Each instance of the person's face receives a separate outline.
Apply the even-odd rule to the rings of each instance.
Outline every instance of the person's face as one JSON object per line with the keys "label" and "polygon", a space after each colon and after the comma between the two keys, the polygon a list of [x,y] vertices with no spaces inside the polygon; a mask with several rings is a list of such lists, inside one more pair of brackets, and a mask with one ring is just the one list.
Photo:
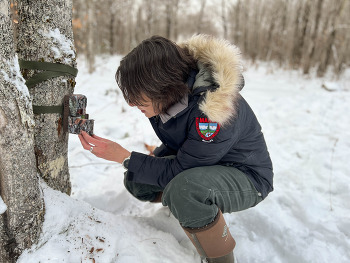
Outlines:
{"label": "person's face", "polygon": [[153,105],[151,99],[143,95],[144,99],[143,105],[138,105],[128,104],[133,107],[135,106],[148,118],[154,117],[154,116],[158,115],[158,113],[153,107]]}

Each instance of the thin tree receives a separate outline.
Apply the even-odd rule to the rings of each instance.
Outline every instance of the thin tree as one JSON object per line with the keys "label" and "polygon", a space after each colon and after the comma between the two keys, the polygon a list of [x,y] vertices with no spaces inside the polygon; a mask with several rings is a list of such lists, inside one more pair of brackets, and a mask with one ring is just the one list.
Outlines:
{"label": "thin tree", "polygon": [[226,7],[226,2],[227,1],[223,0],[221,2],[221,14],[223,30],[223,35],[224,39],[228,39],[228,31],[227,24],[228,24],[226,12],[227,12]]}
{"label": "thin tree", "polygon": [[231,19],[229,21],[233,29],[231,34],[231,38],[236,45],[240,46],[241,44],[241,36],[242,34],[240,21],[241,21],[240,17],[242,16],[242,5],[241,0],[237,0],[237,1],[230,9],[230,16],[229,16]]}
{"label": "thin tree", "polygon": [[169,40],[171,37],[173,22],[173,5],[172,0],[166,0],[165,3],[165,7],[166,13],[165,11],[166,29],[166,33],[165,35]]}
{"label": "thin tree", "polygon": [[292,47],[291,45],[290,51],[291,49],[289,61],[292,67],[296,67],[298,64],[300,60],[301,54],[301,45],[300,47],[301,39],[300,32],[301,30],[300,15],[302,11],[302,2],[303,1],[299,0],[296,3],[296,11],[294,15],[294,20],[292,25],[293,31],[293,40],[291,43]]}
{"label": "thin tree", "polygon": [[321,58],[321,61],[318,67],[317,72],[317,76],[320,77],[324,75],[330,63],[332,56],[332,48],[335,42],[337,30],[336,25],[336,20],[340,15],[342,9],[345,2],[345,0],[340,0],[335,2],[332,10],[330,14],[330,24],[329,28],[327,32],[327,39],[325,48],[325,52]]}
{"label": "thin tree", "polygon": [[[47,62],[72,68],[76,67],[75,51],[74,47],[72,25],[72,0],[38,0],[34,1],[18,1],[19,12],[18,39],[17,47],[19,59],[23,61],[36,62]],[[42,82],[36,83],[29,89],[33,104],[39,111],[34,115],[35,125],[35,146],[34,146],[38,171],[40,175],[47,183],[50,186],[65,193],[70,194],[71,188],[68,166],[68,133],[63,131],[63,118],[61,112],[49,113],[41,113],[42,106],[54,106],[58,109],[62,109],[63,101],[65,96],[73,93],[75,84],[74,77],[70,75],[65,75],[47,79],[43,79]],[[42,71],[40,70],[24,69],[23,73],[25,79],[30,80],[33,75]]]}
{"label": "thin tree", "polygon": [[197,26],[197,33],[202,33],[202,25],[204,13],[205,8],[206,4],[206,0],[201,0],[201,5],[200,10],[198,15]]}
{"label": "thin tree", "polygon": [[85,50],[86,51],[85,55],[87,59],[88,63],[88,67],[89,73],[93,72],[95,68],[95,54],[94,56],[95,48],[95,41],[94,37],[97,32],[95,30],[95,11],[95,4],[93,0],[88,0],[86,1],[87,9],[87,46]]}
{"label": "thin tree", "polygon": [[8,207],[5,213],[1,215],[0,226],[0,262],[4,263],[11,262],[15,262],[24,249],[31,247],[37,241],[40,234],[43,220],[44,210],[44,205],[38,179],[34,149],[34,119],[32,107],[32,102],[27,88],[21,75],[15,50],[13,35],[9,13],[9,0],[0,0],[0,75],[0,193],[1,197]]}
{"label": "thin tree", "polygon": [[310,40],[310,44],[308,52],[303,65],[303,72],[304,74],[308,74],[310,70],[311,64],[314,58],[315,53],[316,41],[319,29],[320,22],[322,9],[323,1],[325,0],[318,0],[317,3],[316,8],[315,23],[314,28],[311,35]]}
{"label": "thin tree", "polygon": [[173,23],[173,39],[176,41],[178,37],[178,14],[179,10],[180,0],[173,0],[174,4],[173,9],[173,19],[172,17]]}

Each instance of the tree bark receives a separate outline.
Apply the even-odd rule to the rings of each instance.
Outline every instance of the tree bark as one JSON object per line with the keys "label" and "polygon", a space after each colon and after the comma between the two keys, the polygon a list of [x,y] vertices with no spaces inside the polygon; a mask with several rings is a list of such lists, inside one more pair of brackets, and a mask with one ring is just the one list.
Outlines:
{"label": "tree bark", "polygon": [[95,60],[95,56],[94,51],[95,53],[94,37],[95,33],[96,33],[94,29],[95,29],[94,22],[95,24],[95,18],[94,14],[95,6],[94,2],[92,0],[88,0],[87,2],[86,0],[87,10],[87,43],[86,54],[85,54],[87,59],[89,72],[90,74],[94,72],[95,68],[94,69]]}
{"label": "tree bark", "polygon": [[171,0],[166,0],[165,6],[166,12],[166,38],[170,39],[171,38],[172,28],[172,19],[173,15],[172,13],[173,9],[172,2]]}
{"label": "tree bark", "polygon": [[110,14],[109,32],[109,42],[110,40],[109,47],[109,51],[110,55],[113,55],[115,52],[115,33],[116,15],[116,11],[113,4],[113,0],[109,0]]}
{"label": "tree bark", "polygon": [[31,101],[28,90],[20,73],[17,58],[14,49],[14,43],[11,22],[7,11],[9,6],[9,1],[5,0],[0,0],[0,62],[1,60],[0,69],[0,191],[1,197],[7,205],[7,210],[1,215],[0,226],[0,262],[4,263],[9,262],[15,262],[24,249],[31,247],[32,244],[37,242],[39,235],[40,235],[44,212],[44,205],[37,175],[34,148],[34,120]]}
{"label": "tree bark", "polygon": [[303,73],[305,74],[309,74],[310,69],[312,61],[314,57],[316,44],[316,40],[318,33],[322,9],[323,0],[318,0],[317,4],[315,20],[315,24],[314,29],[311,36],[310,43],[310,47],[308,53],[308,55],[305,60],[303,67]]}
{"label": "tree bark", "polygon": [[300,33],[301,30],[300,25],[300,15],[302,11],[302,1],[301,3],[300,0],[296,3],[297,7],[297,9],[295,13],[294,22],[292,26],[294,28],[293,37],[293,41],[291,49],[290,58],[289,60],[292,67],[296,67],[299,63],[301,55],[300,38],[301,40]]}
{"label": "tree bark", "polygon": [[325,49],[325,53],[318,67],[317,71],[317,75],[318,77],[322,77],[325,73],[330,63],[331,58],[332,54],[332,47],[335,41],[337,31],[335,26],[336,24],[336,20],[340,15],[340,13],[345,2],[345,0],[339,0],[341,1],[337,1],[331,13],[331,18],[330,32],[328,35]]}
{"label": "tree bark", "polygon": [[308,49],[304,47],[306,46],[307,30],[309,21],[310,11],[310,0],[307,0],[304,7],[304,12],[303,12],[301,29],[300,42],[300,51],[299,66],[301,66],[300,63],[300,61],[301,63],[303,56],[305,60],[305,55],[303,54],[307,53],[304,51]]}
{"label": "tree bark", "polygon": [[228,39],[228,31],[227,26],[226,5],[226,1],[224,0],[222,0],[221,5],[221,14],[223,30],[223,35],[224,39]]}
{"label": "tree bark", "polygon": [[231,19],[231,24],[233,24],[234,31],[232,34],[233,43],[234,43],[239,46],[241,46],[242,45],[241,40],[241,35],[242,35],[240,22],[240,18],[242,15],[242,9],[241,2],[242,1],[238,0],[233,7],[231,11],[232,12]]}
{"label": "tree bark", "polygon": [[204,13],[206,4],[206,0],[201,0],[201,5],[200,10],[198,15],[197,28],[197,33],[203,33],[201,32],[202,30],[202,26],[204,25],[202,25]]}
{"label": "tree bark", "polygon": [[145,10],[146,14],[146,23],[147,27],[146,28],[146,35],[149,36],[153,34],[154,30],[155,10],[154,4],[154,0],[146,0],[146,6]]}
{"label": "tree bark", "polygon": [[[42,61],[54,63],[60,63],[76,67],[75,52],[73,41],[72,22],[72,0],[38,0],[34,1],[26,0],[22,0],[18,2],[19,15],[18,34],[18,42],[17,47],[19,59],[31,61]],[[35,122],[35,151],[38,170],[40,175],[47,183],[50,187],[68,194],[70,194],[71,190],[67,153],[68,149],[68,133],[63,132],[62,125],[62,118],[61,114],[54,113],[52,114],[39,114],[34,116]],[[72,77],[65,76],[61,76],[41,82],[30,89],[30,94],[34,105],[42,106],[63,105],[63,100],[65,95],[73,93],[75,82]],[[23,70],[25,79],[29,78],[38,70]]]}
{"label": "tree bark", "polygon": [[175,0],[174,4],[173,17],[173,38],[176,42],[178,38],[178,12],[179,8],[180,0]]}

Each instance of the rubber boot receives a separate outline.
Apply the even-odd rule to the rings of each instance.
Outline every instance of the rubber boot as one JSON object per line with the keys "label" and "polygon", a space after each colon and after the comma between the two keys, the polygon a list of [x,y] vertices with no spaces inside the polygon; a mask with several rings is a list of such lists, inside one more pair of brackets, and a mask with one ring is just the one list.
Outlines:
{"label": "rubber boot", "polygon": [[163,192],[159,192],[154,200],[150,201],[153,203],[161,203],[162,202],[161,198],[162,199]]}
{"label": "rubber boot", "polygon": [[233,250],[236,244],[235,240],[233,238],[230,233],[228,226],[227,226],[222,213],[219,208],[219,212],[213,222],[206,226],[202,228],[183,228],[185,232],[197,250],[200,255],[203,262],[214,263],[234,263],[235,259],[233,254]]}

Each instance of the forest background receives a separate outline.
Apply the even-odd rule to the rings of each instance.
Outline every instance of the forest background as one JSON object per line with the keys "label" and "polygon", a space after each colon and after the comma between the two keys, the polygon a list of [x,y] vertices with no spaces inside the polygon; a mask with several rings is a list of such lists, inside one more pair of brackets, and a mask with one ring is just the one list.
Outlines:
{"label": "forest background", "polygon": [[73,0],[73,26],[75,42],[78,54],[85,54],[89,62],[90,73],[94,70],[95,56],[102,54],[126,54],[134,47],[144,39],[154,35],[160,35],[176,41],[180,41],[198,33],[203,33],[225,38],[239,47],[243,55],[254,63],[258,60],[265,61],[273,61],[285,68],[301,69],[304,74],[315,72],[320,78],[329,70],[339,77],[350,64],[350,0],[196,0]]}

